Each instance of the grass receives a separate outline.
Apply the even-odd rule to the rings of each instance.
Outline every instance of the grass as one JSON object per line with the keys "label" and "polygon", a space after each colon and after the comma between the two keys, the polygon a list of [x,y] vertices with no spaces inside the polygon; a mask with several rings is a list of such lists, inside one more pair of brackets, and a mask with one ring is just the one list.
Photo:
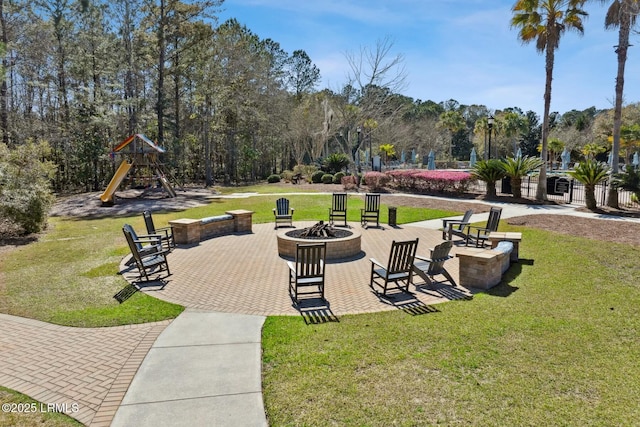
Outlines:
{"label": "grass", "polygon": [[640,417],[640,372],[637,368],[640,351],[637,335],[640,328],[637,311],[640,300],[640,248],[558,235],[544,231],[501,226],[504,231],[523,231],[522,263],[514,265],[505,276],[502,284],[487,293],[476,295],[472,301],[461,301],[438,305],[437,312],[414,317],[399,311],[341,317],[339,322],[308,326],[299,317],[268,317],[263,332],[263,383],[265,404],[271,425],[364,425],[368,426],[463,425],[635,425]]}
{"label": "grass", "polygon": [[[127,282],[117,274],[120,261],[129,252],[120,227],[125,223],[130,223],[138,230],[145,230],[141,214],[128,217],[92,219],[64,218],[50,218],[48,232],[38,241],[0,256],[0,266],[5,286],[0,288],[0,312],[26,317],[68,326],[91,327],[112,326],[157,321],[176,317],[184,307],[156,299],[143,293],[135,293],[121,304],[113,297],[127,287]],[[283,195],[266,195],[242,199],[219,199],[205,206],[193,208],[182,212],[154,213],[154,221],[159,225],[178,218],[197,218],[220,214],[233,209],[248,209],[255,212],[253,219],[255,223],[272,222],[275,200]],[[287,195],[295,212],[294,220],[328,219],[328,208],[331,202],[331,195]],[[453,215],[453,212],[402,207],[398,209],[398,224]],[[349,196],[349,221],[359,221],[359,210],[363,205],[363,197]],[[387,222],[387,207],[382,205],[381,222]],[[257,191],[263,187],[248,187],[248,191]]]}
{"label": "grass", "polygon": [[[63,427],[82,426],[83,424],[66,415],[48,410],[46,405],[32,399],[27,396],[0,386],[0,404],[3,405],[3,409],[0,413],[0,426],[25,427],[39,426],[46,427]],[[6,404],[10,405],[9,411],[4,410]]]}

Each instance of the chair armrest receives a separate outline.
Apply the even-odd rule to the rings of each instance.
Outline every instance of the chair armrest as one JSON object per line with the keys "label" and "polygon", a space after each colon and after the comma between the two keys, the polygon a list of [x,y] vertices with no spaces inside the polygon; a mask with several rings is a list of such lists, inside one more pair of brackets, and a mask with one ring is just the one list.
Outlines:
{"label": "chair armrest", "polygon": [[161,244],[162,236],[160,235],[155,234],[153,235],[137,235],[138,239],[136,239],[132,240],[136,243],[145,244],[143,243]]}
{"label": "chair armrest", "polygon": [[294,208],[290,208],[291,215],[292,214],[293,214],[295,209]]}
{"label": "chair armrest", "polygon": [[373,258],[370,258],[370,262],[371,260],[372,264],[374,264],[382,268],[386,268],[385,266],[380,263],[380,262]]}
{"label": "chair armrest", "polygon": [[295,273],[296,268],[295,267],[295,263],[291,261],[287,261],[287,265],[290,270],[290,271]]}
{"label": "chair armrest", "polygon": [[415,255],[414,258],[415,259],[423,261],[427,261],[429,262],[433,261],[429,258],[417,255]]}
{"label": "chair armrest", "polygon": [[488,229],[487,227],[479,226],[473,226],[469,225],[468,228],[469,230],[474,229],[478,230],[478,232],[483,231],[488,231]]}
{"label": "chair armrest", "polygon": [[451,220],[443,219],[443,227],[447,227],[449,225],[458,225],[463,226],[462,229],[465,226],[467,226],[471,223],[467,222],[465,222],[458,220]]}

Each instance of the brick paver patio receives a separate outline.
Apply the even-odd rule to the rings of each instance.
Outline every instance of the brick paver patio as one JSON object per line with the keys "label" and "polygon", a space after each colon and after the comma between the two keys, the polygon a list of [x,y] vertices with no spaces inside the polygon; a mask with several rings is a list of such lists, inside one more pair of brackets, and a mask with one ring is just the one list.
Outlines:
{"label": "brick paver patio", "polygon": [[[276,235],[273,224],[254,224],[252,234],[236,234],[217,237],[206,240],[195,246],[177,248],[168,257],[172,275],[161,283],[155,282],[141,287],[144,291],[161,299],[181,304],[188,307],[216,311],[260,315],[295,315],[300,313],[292,303],[288,293],[288,281],[286,260],[278,255]],[[362,231],[362,251],[361,256],[345,261],[327,263],[325,297],[329,304],[323,310],[335,316],[410,307],[422,307],[454,299],[468,298],[471,294],[466,289],[459,287],[454,288],[447,284],[419,287],[412,296],[399,294],[397,298],[380,300],[368,287],[371,265],[370,258],[375,258],[383,264],[387,262],[392,241],[409,240],[419,237],[418,255],[429,256],[429,249],[442,241],[441,232],[408,225],[393,227],[384,225],[379,228],[362,229],[360,224],[351,223],[351,227],[356,227]],[[446,266],[454,278],[458,279],[458,262],[455,258],[447,262]],[[296,228],[308,226],[314,222],[294,222]],[[314,309],[314,301],[302,305],[304,310]],[[133,280],[135,274],[127,276]],[[323,309],[320,303],[317,308]]]}

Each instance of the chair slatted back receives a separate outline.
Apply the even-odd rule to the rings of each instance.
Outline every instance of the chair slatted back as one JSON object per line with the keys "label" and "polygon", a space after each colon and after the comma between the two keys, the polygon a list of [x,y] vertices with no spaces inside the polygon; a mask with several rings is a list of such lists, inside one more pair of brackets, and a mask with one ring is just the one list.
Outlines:
{"label": "chair slatted back", "polygon": [[399,242],[393,241],[388,264],[387,270],[389,274],[393,274],[407,272],[411,271],[419,239]]}
{"label": "chair slatted back", "polygon": [[283,215],[289,215],[289,200],[285,198],[281,198],[276,201],[276,213],[278,216]]}
{"label": "chair slatted back", "polygon": [[347,194],[345,193],[335,193],[333,194],[332,203],[332,212],[346,212],[347,208]]}
{"label": "chair slatted back", "polygon": [[469,223],[471,217],[473,213],[473,210],[467,210],[464,215],[460,222],[463,224],[455,224],[453,228],[458,231],[463,231],[467,225],[462,223]]}
{"label": "chair slatted back", "polygon": [[324,276],[324,268],[326,252],[326,243],[305,245],[297,244],[296,257],[296,274],[297,278],[322,277]]}
{"label": "chair slatted back", "polygon": [[364,211],[367,212],[375,212],[379,211],[380,199],[380,195],[378,194],[366,194],[365,199],[365,206]]}
{"label": "chair slatted back", "polygon": [[489,216],[487,223],[486,228],[487,231],[492,232],[497,231],[498,228],[501,215],[502,208],[491,207],[490,211]]}
{"label": "chair slatted back", "polygon": [[139,252],[142,248],[142,244],[135,242],[138,238],[132,226],[128,224],[123,225],[123,232],[127,241],[129,247],[133,257],[139,266],[141,263],[141,258]]}
{"label": "chair slatted back", "polygon": [[[137,242],[135,242],[139,239],[137,234],[133,228],[130,224],[124,224],[123,227],[123,231],[127,240],[129,244],[130,249],[132,249],[132,245],[136,248],[136,252],[142,249],[143,247],[141,243]],[[133,254],[133,249],[132,252]]]}
{"label": "chair slatted back", "polygon": [[451,249],[453,245],[453,241],[446,241],[436,246],[435,246],[431,254],[431,261],[428,269],[427,274],[434,275],[441,274],[444,269],[444,262],[451,258],[449,254]]}
{"label": "chair slatted back", "polygon": [[156,231],[152,216],[150,211],[146,210],[144,211],[143,212],[143,216],[145,224],[147,231],[148,234],[154,234],[157,232]]}

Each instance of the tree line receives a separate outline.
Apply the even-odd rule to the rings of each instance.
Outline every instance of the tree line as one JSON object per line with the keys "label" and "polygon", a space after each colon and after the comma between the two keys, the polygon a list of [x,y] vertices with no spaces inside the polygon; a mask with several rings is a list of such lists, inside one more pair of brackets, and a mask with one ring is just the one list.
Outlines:
{"label": "tree line", "polygon": [[[234,18],[220,24],[216,18],[224,0],[124,0],[100,1],[78,0],[0,0],[0,31],[4,77],[0,83],[0,129],[3,144],[11,149],[32,143],[48,143],[47,159],[56,167],[52,182],[57,192],[101,190],[117,168],[111,149],[130,134],[144,133],[167,150],[163,161],[172,174],[184,182],[232,184],[257,180],[304,163],[319,163],[331,153],[347,153],[354,169],[382,150],[386,159],[398,159],[401,152],[418,154],[419,161],[432,149],[443,163],[468,159],[473,146],[484,157],[507,157],[520,148],[524,155],[537,155],[545,131],[577,152],[593,140],[605,146],[613,128],[611,113],[594,109],[546,114],[543,120],[533,111],[523,111],[516,106],[494,111],[483,105],[463,105],[455,100],[425,101],[402,95],[405,77],[402,55],[393,55],[393,40],[385,39],[345,55],[351,71],[339,90],[319,89],[320,71],[304,50],[285,52],[275,40],[261,38]],[[489,129],[488,116],[496,120]],[[491,137],[491,153],[486,140]]]}

